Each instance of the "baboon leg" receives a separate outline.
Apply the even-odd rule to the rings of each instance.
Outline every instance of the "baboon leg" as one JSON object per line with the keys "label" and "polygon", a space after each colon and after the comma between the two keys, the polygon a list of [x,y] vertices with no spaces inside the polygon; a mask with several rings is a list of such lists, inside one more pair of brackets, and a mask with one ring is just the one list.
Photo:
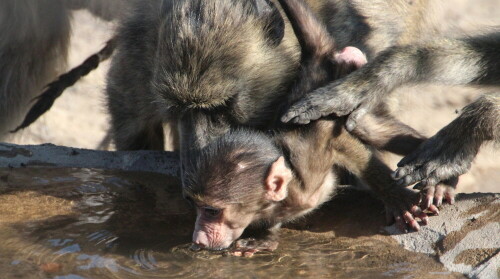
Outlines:
{"label": "baboon leg", "polygon": [[[407,225],[413,229],[418,230],[420,226],[415,219],[419,218],[423,223],[427,223],[427,214],[423,213],[419,205],[421,200],[420,195],[416,192],[401,186],[391,177],[392,170],[380,159],[374,151],[355,138],[344,129],[336,139],[334,144],[338,147],[337,149],[336,164],[342,166],[363,180],[385,204],[388,221],[396,221],[397,225],[402,231],[406,231]],[[437,209],[433,206],[428,208],[432,213],[437,213]]]}
{"label": "baboon leg", "polygon": [[[111,129],[113,136],[113,140],[117,150],[164,150],[164,142],[163,125],[162,121],[151,114],[149,115],[137,115],[137,111],[130,110],[130,104],[123,99],[113,98],[113,102],[109,100],[109,107],[111,114]],[[110,90],[111,94],[110,96],[116,97],[113,90]]]}
{"label": "baboon leg", "polygon": [[[427,139],[418,133],[417,131],[389,115],[378,116],[373,114],[366,114],[352,132],[356,136],[366,143],[380,150],[388,151],[400,155],[405,156],[416,151],[423,142]],[[442,204],[443,198],[449,203],[453,203],[454,201],[456,187],[458,183],[458,174],[455,176],[449,176],[442,180],[436,182],[432,185],[425,185],[420,184],[414,187],[422,190],[423,199],[420,207],[425,209],[429,208],[433,205],[438,206]],[[409,183],[405,183],[405,180],[400,178],[398,182],[401,186],[406,186],[418,182]]]}
{"label": "baboon leg", "polygon": [[403,123],[392,116],[388,115],[383,116],[379,116],[372,114],[366,114],[352,133],[366,143],[378,149],[404,156],[409,154],[415,150],[426,138],[411,127]]}
{"label": "baboon leg", "polygon": [[395,178],[399,179],[404,185],[420,182],[422,186],[430,186],[434,185],[440,181],[463,174],[469,170],[474,159],[484,141],[489,141],[500,142],[500,93],[491,93],[484,95],[474,102],[464,108],[462,114],[432,137],[424,143],[410,155],[406,157],[398,164],[398,168],[395,173]]}

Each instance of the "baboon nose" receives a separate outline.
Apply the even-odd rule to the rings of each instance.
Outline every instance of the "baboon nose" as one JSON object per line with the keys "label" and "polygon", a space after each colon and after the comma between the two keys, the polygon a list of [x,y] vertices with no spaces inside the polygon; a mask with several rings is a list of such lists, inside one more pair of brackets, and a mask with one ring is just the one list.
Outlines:
{"label": "baboon nose", "polygon": [[207,244],[202,242],[203,241],[198,240],[194,240],[196,241],[193,241],[194,245],[198,246],[200,248],[206,248],[207,246]]}
{"label": "baboon nose", "polygon": [[196,231],[193,236],[193,243],[201,248],[205,248],[209,246],[209,243],[207,235],[203,232],[199,231]]}
{"label": "baboon nose", "polygon": [[206,248],[206,247],[203,243],[197,242],[192,243],[194,244],[195,248],[200,249]]}

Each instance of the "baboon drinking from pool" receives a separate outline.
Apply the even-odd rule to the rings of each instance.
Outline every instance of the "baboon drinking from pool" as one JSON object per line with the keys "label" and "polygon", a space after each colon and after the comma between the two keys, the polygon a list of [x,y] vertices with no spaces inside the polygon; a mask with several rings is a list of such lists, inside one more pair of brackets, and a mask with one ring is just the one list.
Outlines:
{"label": "baboon drinking from pool", "polygon": [[[178,126],[182,174],[188,172],[195,154],[201,149],[226,133],[242,126],[266,131],[276,115],[276,108],[294,98],[288,90],[298,73],[300,50],[287,18],[283,16],[275,1],[259,0],[232,1],[228,0],[158,0],[141,2],[133,9],[133,13],[122,22],[117,34],[117,48],[110,70],[107,89],[108,103],[115,143],[119,150],[164,149],[163,124],[175,122]],[[425,30],[422,19],[429,1],[367,1],[309,0],[309,4],[314,14],[324,22],[338,49],[353,46],[361,50],[370,58],[380,51],[393,45],[417,39],[422,35],[418,30]],[[415,131],[404,127],[401,133],[408,133],[403,137],[411,138]],[[412,206],[405,209],[410,212]]]}
{"label": "baboon drinking from pool", "polygon": [[[197,245],[211,249],[225,249],[241,235],[244,229],[252,223],[262,223],[270,226],[269,236],[259,241],[238,241],[235,253],[250,256],[258,250],[271,250],[276,248],[277,244],[274,232],[280,225],[310,212],[330,198],[339,180],[339,169],[346,169],[361,178],[385,203],[387,210],[404,230],[405,223],[418,230],[418,224],[412,214],[426,222],[427,215],[414,206],[411,212],[405,212],[405,208],[411,208],[419,198],[417,193],[399,186],[391,177],[391,171],[370,148],[345,130],[345,119],[332,120],[320,120],[303,127],[282,127],[272,136],[254,130],[242,129],[228,133],[203,148],[197,155],[193,165],[188,168],[184,183],[184,194],[197,208],[197,217],[193,241]],[[334,79],[344,75],[365,63],[365,59],[359,50],[349,47],[337,53],[334,41],[301,0],[280,0],[301,45],[302,53],[299,74],[291,89],[291,96],[320,87]],[[388,131],[389,135],[397,136],[397,131]]]}

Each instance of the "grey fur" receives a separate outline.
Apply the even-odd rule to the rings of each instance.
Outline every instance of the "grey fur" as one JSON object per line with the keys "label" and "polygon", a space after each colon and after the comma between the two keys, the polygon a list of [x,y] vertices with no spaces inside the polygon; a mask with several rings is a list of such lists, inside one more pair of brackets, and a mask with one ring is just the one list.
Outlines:
{"label": "grey fur", "polygon": [[[285,122],[305,123],[333,113],[338,116],[350,114],[347,123],[347,128],[354,131],[359,130],[356,125],[364,121],[366,114],[396,88],[402,85],[427,82],[454,85],[500,85],[500,32],[488,34],[458,40],[442,39],[417,45],[395,47],[383,52],[373,61],[352,75],[310,93],[304,98],[291,106],[282,118]],[[464,108],[463,113],[455,120],[436,134],[417,150],[400,162],[394,176],[404,186],[419,182],[416,188],[432,187],[441,181],[457,176],[466,172],[483,142],[492,140],[498,142],[500,118],[500,101],[497,92],[485,95],[475,102]],[[452,200],[453,193],[445,193]],[[436,197],[438,201],[442,197]]]}
{"label": "grey fur", "polygon": [[483,143],[487,141],[493,141],[500,144],[500,92],[486,93],[477,100],[465,107],[462,111],[461,115],[420,146],[420,147],[411,154],[401,160],[398,164],[398,168],[395,172],[394,177],[400,180],[402,185],[409,185],[420,181],[418,187],[426,187],[433,186],[442,181],[466,173],[470,168],[473,160]]}
{"label": "grey fur", "polygon": [[31,99],[41,92],[42,88],[47,84],[64,68],[70,31],[70,11],[65,8],[64,0],[43,0],[39,1],[23,0],[6,0],[0,2],[0,139],[4,137],[7,133],[21,123],[22,119],[30,104]]}
{"label": "grey fur", "polygon": [[[109,108],[114,139],[118,149],[162,149],[164,141],[161,131],[163,123],[170,121],[179,123],[181,160],[186,162],[192,149],[199,149],[235,126],[241,125],[264,129],[275,114],[276,109],[286,98],[286,92],[297,72],[300,53],[296,39],[286,18],[284,36],[277,46],[269,32],[269,22],[276,18],[273,8],[267,9],[260,7],[265,1],[244,0],[240,1],[218,0],[155,0],[136,4],[130,17],[123,21],[118,32],[118,47],[109,73],[107,91]],[[308,0],[307,3],[326,26],[340,49],[348,45],[353,45],[365,51],[369,57],[394,44],[419,39],[426,23],[421,18],[427,9],[428,1],[399,1],[377,0],[368,2],[355,0],[346,1],[334,0]]]}

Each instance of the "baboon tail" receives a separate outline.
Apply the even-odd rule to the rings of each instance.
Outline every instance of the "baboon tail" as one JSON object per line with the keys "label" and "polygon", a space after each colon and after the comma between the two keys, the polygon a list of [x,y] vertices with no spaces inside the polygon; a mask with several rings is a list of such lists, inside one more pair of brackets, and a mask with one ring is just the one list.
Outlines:
{"label": "baboon tail", "polygon": [[110,57],[114,51],[116,44],[115,38],[111,38],[106,44],[105,47],[95,54],[86,59],[82,64],[74,68],[68,72],[58,77],[58,79],[48,84],[44,92],[40,95],[34,98],[35,103],[28,112],[24,120],[21,125],[10,133],[14,133],[29,126],[37,120],[42,115],[50,109],[57,98],[61,96],[65,89],[72,86],[80,79],[98,67],[100,63],[104,61]]}

